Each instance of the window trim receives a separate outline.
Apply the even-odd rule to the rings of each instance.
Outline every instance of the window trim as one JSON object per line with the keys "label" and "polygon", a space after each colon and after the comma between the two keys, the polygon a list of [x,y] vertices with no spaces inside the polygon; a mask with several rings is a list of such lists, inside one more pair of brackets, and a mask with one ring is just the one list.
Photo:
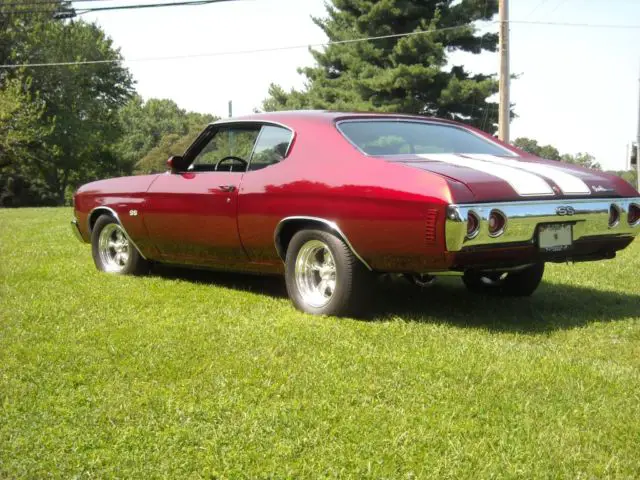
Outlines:
{"label": "window trim", "polygon": [[399,154],[377,155],[372,155],[367,153],[358,145],[348,137],[340,127],[344,123],[382,122],[403,123],[413,123],[434,125],[457,129],[473,135],[478,138],[504,151],[506,156],[519,158],[520,156],[490,139],[478,134],[474,131],[458,125],[445,123],[428,119],[422,120],[410,118],[396,118],[392,117],[384,118],[353,118],[335,121],[335,127],[344,138],[361,153],[366,156],[374,158],[379,157],[405,157],[409,155],[429,155],[427,154],[411,154],[403,153]]}
{"label": "window trim", "polygon": [[[222,119],[207,125],[203,131],[198,135],[184,153],[182,157],[188,160],[193,151],[199,148],[200,143],[205,141],[205,137],[210,133],[224,128],[233,128],[233,126],[240,126],[253,125],[259,128],[259,132],[255,142],[247,165],[247,169],[243,172],[197,172],[185,170],[183,173],[205,174],[214,173],[228,173],[245,174],[250,172],[249,167],[255,151],[255,148],[262,133],[262,129],[266,126],[271,126],[280,127],[291,132],[291,136],[290,141],[284,156],[281,162],[288,158],[291,152],[292,147],[297,137],[297,132],[292,128],[287,125],[278,122],[267,120],[231,119]],[[190,167],[196,157],[194,157],[189,163]]]}

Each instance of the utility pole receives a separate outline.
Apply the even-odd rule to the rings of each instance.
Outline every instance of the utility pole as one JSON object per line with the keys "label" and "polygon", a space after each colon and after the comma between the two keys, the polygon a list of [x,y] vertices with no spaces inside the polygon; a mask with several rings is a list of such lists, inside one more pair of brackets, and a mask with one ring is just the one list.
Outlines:
{"label": "utility pole", "polygon": [[500,31],[499,36],[500,66],[499,91],[500,96],[499,105],[499,139],[507,143],[510,141],[510,72],[509,61],[509,0],[499,0]]}
{"label": "utility pole", "polygon": [[636,167],[637,177],[637,190],[640,191],[640,75],[639,78],[639,87],[638,108],[639,112],[638,114],[637,137],[636,141],[637,149]]}
{"label": "utility pole", "polygon": [[228,114],[229,118],[232,118],[233,116],[233,102],[231,99],[228,103]]}

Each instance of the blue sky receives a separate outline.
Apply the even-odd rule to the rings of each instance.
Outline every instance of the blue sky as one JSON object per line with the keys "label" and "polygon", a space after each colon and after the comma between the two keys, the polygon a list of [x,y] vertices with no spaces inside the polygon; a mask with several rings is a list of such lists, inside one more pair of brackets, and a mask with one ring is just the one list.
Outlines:
{"label": "blue sky", "polygon": [[[511,28],[512,72],[521,76],[512,83],[512,98],[518,118],[512,122],[512,138],[526,136],[557,146],[562,152],[573,153],[585,151],[593,154],[608,170],[625,168],[627,144],[634,139],[638,117],[638,79],[640,72],[640,29],[605,29],[513,24]],[[324,14],[324,0],[246,0],[199,6],[93,13],[82,16],[102,26],[127,59],[234,51],[326,42],[325,34],[312,23],[310,16]],[[228,100],[233,100],[235,115],[251,113],[266,96],[269,84],[273,82],[287,88],[303,86],[304,78],[297,74],[297,67],[312,64],[312,59],[306,48],[294,50],[162,61],[127,63],[137,82],[137,89],[143,97],[170,98],[186,109],[226,116]],[[511,0],[511,19],[516,20],[603,24],[640,24],[640,0]],[[498,54],[486,53],[482,55],[453,55],[452,63],[463,64],[472,71],[491,73],[498,70]]]}

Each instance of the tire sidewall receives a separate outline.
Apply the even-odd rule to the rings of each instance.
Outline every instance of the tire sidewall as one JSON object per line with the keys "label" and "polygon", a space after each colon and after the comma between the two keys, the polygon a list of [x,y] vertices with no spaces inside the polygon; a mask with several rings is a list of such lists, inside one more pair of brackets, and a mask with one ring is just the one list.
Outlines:
{"label": "tire sidewall", "polygon": [[132,274],[136,272],[136,267],[140,260],[140,255],[129,239],[129,257],[126,264],[122,270],[118,271],[108,271],[106,270],[99,253],[99,240],[102,230],[107,226],[111,224],[117,224],[122,228],[116,219],[109,215],[102,215],[96,221],[92,230],[91,237],[92,255],[96,268],[103,272],[118,275]]}
{"label": "tire sidewall", "polygon": [[[350,252],[342,240],[330,233],[319,230],[302,230],[294,235],[287,250],[285,266],[285,277],[287,290],[290,298],[299,310],[316,315],[340,315],[349,310],[353,288],[354,276],[352,260],[349,256]],[[296,281],[295,268],[299,252],[303,245],[312,240],[319,240],[327,246],[333,256],[336,266],[336,287],[332,297],[327,304],[321,307],[316,307],[306,304],[300,293]]]}

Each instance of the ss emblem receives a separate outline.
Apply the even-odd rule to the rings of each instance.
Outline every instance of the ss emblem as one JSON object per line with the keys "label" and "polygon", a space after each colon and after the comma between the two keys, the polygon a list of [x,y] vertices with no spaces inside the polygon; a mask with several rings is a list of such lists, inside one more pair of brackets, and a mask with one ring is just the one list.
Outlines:
{"label": "ss emblem", "polygon": [[136,210],[130,210],[129,213],[130,216],[136,216],[138,215],[138,211]]}
{"label": "ss emblem", "polygon": [[561,206],[556,209],[556,211],[557,215],[564,216],[572,216],[575,214],[575,210],[573,207],[569,206]]}

